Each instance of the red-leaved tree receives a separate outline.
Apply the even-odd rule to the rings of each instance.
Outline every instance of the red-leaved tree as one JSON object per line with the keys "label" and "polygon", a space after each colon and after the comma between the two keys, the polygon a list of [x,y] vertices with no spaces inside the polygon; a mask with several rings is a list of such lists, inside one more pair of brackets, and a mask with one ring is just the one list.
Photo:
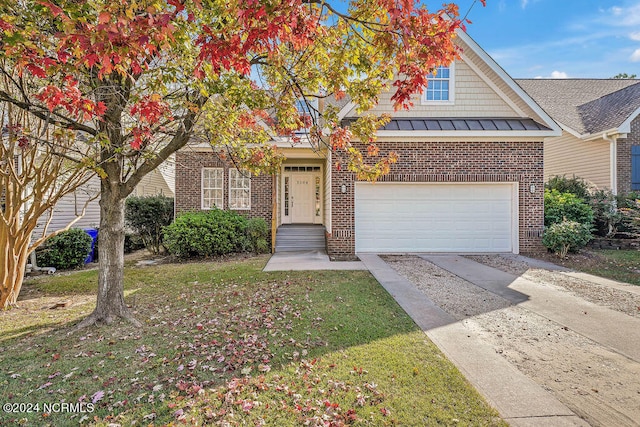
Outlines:
{"label": "red-leaved tree", "polygon": [[[0,102],[9,103],[57,128],[75,131],[80,138],[100,148],[94,167],[101,177],[101,200],[99,280],[96,310],[78,326],[122,318],[133,319],[124,302],[123,287],[124,200],[145,175],[196,136],[226,147],[242,164],[255,171],[269,167],[278,152],[268,145],[269,131],[295,138],[295,130],[309,128],[313,143],[328,146],[352,170],[371,180],[385,173],[395,158],[395,153],[380,153],[375,145],[375,129],[384,119],[367,115],[349,129],[341,128],[335,108],[324,109],[319,122],[299,113],[295,102],[321,97],[350,97],[363,112],[374,106],[381,91],[391,88],[396,109],[410,106],[412,95],[423,90],[427,75],[442,65],[448,65],[459,53],[454,41],[455,31],[463,25],[456,4],[449,4],[432,14],[416,0],[352,0],[349,4],[320,0],[25,0],[0,3],[0,71],[9,78],[12,90],[0,91]],[[352,138],[371,144],[366,153],[361,153],[351,145]],[[362,161],[364,156],[376,156],[375,163]]]}

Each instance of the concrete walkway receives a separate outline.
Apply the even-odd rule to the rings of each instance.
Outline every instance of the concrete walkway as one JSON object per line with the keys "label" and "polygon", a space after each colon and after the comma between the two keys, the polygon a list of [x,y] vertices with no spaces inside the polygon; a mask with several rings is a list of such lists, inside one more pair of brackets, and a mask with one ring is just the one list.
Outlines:
{"label": "concrete walkway", "polygon": [[277,252],[271,256],[263,271],[324,270],[365,270],[367,269],[363,263],[359,261],[352,262],[348,261],[331,261],[325,251],[321,250],[309,250],[303,251]]}
{"label": "concrete walkway", "polygon": [[[517,426],[587,426],[588,424],[536,383],[520,372],[489,345],[474,334],[462,324],[438,307],[411,283],[398,274],[377,255],[361,254],[360,258],[367,268],[443,352],[458,368],[510,425]],[[440,258],[435,260],[448,266],[454,274],[468,277],[472,283],[492,289],[508,299],[524,303],[528,301],[528,287],[522,286],[518,289],[509,289],[507,281],[511,279],[498,270],[491,271],[480,268],[485,266],[465,258],[453,256],[432,256]],[[431,256],[424,256],[431,261]]]}

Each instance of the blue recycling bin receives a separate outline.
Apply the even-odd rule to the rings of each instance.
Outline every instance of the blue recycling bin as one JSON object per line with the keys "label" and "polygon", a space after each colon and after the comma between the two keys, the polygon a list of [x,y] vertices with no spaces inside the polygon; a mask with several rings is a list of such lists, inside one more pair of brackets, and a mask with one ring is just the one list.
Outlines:
{"label": "blue recycling bin", "polygon": [[92,238],[91,249],[87,257],[84,262],[85,264],[90,263],[94,261],[95,250],[96,242],[97,244],[98,230],[93,228],[92,228],[90,229],[84,229],[85,232]]}

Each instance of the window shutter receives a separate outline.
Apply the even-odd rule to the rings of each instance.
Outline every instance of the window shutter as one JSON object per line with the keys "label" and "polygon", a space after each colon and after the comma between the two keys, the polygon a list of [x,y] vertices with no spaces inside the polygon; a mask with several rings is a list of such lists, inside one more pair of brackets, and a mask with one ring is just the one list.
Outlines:
{"label": "window shutter", "polygon": [[640,145],[635,145],[631,147],[631,190],[640,190]]}

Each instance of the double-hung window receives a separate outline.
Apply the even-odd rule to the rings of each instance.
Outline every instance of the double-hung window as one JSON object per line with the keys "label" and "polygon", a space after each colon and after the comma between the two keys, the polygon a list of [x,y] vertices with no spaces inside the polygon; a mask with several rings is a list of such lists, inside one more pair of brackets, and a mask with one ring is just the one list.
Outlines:
{"label": "double-hung window", "polygon": [[251,208],[251,177],[249,172],[244,171],[240,171],[236,169],[229,169],[229,208],[236,210],[247,210]]}
{"label": "double-hung window", "polygon": [[438,67],[435,74],[430,74],[427,76],[428,84],[423,96],[423,102],[428,104],[447,103],[453,103],[454,99],[454,68],[452,63],[451,66],[447,67],[442,66]]}
{"label": "double-hung window", "polygon": [[202,168],[202,209],[223,208],[224,194],[223,195],[224,172],[224,168]]}

